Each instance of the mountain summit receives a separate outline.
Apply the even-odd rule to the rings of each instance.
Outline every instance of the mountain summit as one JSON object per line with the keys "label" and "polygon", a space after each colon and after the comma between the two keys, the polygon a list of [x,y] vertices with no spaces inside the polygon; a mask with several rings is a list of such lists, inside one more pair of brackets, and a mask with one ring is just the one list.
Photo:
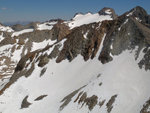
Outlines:
{"label": "mountain summit", "polygon": [[24,26],[18,25],[11,27],[0,25],[0,112],[5,113],[150,113],[150,92],[149,88],[150,84],[150,17],[144,9],[138,6],[128,11],[120,16],[116,15],[114,10],[110,8],[104,8],[97,13],[94,14],[90,13],[85,14],[79,13],[75,15],[72,19],[67,21],[59,19],[49,21],[41,23],[37,22]]}
{"label": "mountain summit", "polygon": [[150,24],[150,17],[145,10],[146,9],[141,8],[143,7],[138,6],[132,9],[128,12],[127,13],[128,16],[131,16],[140,20],[144,23],[149,24]]}

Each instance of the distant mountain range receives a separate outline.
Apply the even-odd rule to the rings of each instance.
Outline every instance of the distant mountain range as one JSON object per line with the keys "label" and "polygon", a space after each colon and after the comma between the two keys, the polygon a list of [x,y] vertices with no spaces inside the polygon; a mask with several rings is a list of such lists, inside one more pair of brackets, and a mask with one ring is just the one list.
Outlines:
{"label": "distant mountain range", "polygon": [[31,23],[31,21],[17,21],[15,22],[4,22],[3,24],[6,26],[12,26],[17,24],[24,25]]}

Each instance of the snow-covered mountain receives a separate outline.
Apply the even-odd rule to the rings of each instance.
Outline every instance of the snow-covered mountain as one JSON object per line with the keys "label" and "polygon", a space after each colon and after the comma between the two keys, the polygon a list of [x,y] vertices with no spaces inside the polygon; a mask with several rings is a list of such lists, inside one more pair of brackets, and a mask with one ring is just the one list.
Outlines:
{"label": "snow-covered mountain", "polygon": [[11,28],[0,24],[0,112],[5,113],[83,113],[150,113],[150,93],[149,89],[150,81],[150,17],[144,9],[138,6],[120,16],[116,15],[114,10],[110,8],[104,8],[95,14],[89,13],[86,14],[78,13],[69,21],[65,21],[60,19],[53,20],[42,23],[37,22],[24,26],[16,25]]}

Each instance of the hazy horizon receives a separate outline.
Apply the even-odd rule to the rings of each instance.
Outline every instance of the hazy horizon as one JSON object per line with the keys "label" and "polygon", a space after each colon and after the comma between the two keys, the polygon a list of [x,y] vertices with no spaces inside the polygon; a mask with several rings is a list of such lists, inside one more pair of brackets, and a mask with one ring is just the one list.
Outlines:
{"label": "hazy horizon", "polygon": [[85,13],[90,12],[95,13],[102,9],[104,7],[109,7],[114,9],[116,13],[116,14],[120,15],[129,10],[137,6],[140,6],[144,8],[148,13],[149,14],[150,13],[150,9],[149,7],[150,1],[148,0],[139,1],[137,0],[130,1],[130,0],[123,1],[115,0],[107,1],[101,0],[90,1],[84,0],[80,1],[80,0],[73,1],[65,0],[61,1],[57,0],[37,0],[39,1],[33,0],[12,0],[0,0],[0,22],[3,23],[11,23],[21,21],[19,22],[24,22],[43,21],[47,21],[47,20],[60,18],[66,20],[67,20],[71,19],[74,15],[76,13],[80,12]]}

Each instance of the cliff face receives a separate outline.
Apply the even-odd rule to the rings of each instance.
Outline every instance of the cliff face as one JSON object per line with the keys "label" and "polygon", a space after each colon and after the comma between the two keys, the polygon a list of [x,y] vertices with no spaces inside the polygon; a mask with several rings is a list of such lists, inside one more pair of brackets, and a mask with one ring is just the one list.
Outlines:
{"label": "cliff face", "polygon": [[0,32],[0,63],[1,67],[0,76],[1,80],[0,87],[0,99],[1,101],[0,112],[9,113],[11,112],[22,113],[26,112],[31,113],[40,113],[42,112],[47,113],[51,112],[56,113],[66,113],[70,112],[75,113],[86,113],[84,112],[97,113],[101,112],[104,113],[149,113],[149,107],[150,105],[148,100],[150,93],[149,89],[150,81],[150,17],[143,8],[138,6],[120,16],[116,15],[114,10],[110,8],[104,8],[96,14],[76,14],[73,19],[69,21],[57,20],[53,20],[43,23],[32,23],[31,25],[23,26],[13,26],[14,32],[10,27],[1,26],[2,30]]}

